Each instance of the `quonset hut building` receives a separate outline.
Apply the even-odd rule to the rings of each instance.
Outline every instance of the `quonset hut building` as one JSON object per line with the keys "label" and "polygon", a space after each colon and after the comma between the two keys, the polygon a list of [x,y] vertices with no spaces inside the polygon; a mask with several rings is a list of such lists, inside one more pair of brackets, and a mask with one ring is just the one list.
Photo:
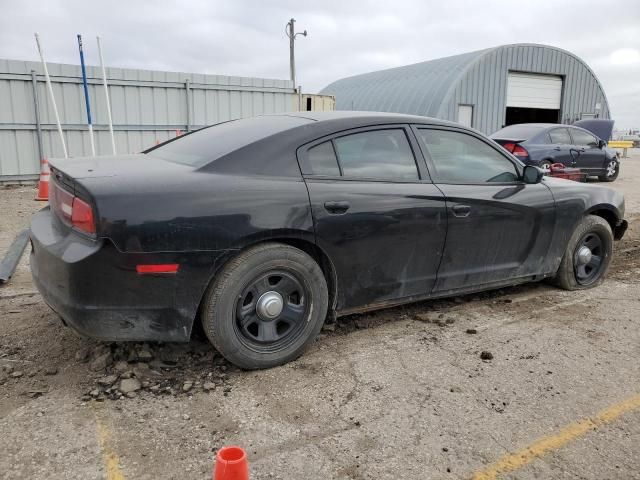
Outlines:
{"label": "quonset hut building", "polygon": [[589,66],[574,54],[555,47],[531,44],[515,44],[502,46],[341,79],[325,87],[321,93],[336,96],[336,110],[384,111],[428,116],[458,122],[489,134],[507,125],[532,122],[571,123],[582,118],[610,118],[609,106],[602,86]]}

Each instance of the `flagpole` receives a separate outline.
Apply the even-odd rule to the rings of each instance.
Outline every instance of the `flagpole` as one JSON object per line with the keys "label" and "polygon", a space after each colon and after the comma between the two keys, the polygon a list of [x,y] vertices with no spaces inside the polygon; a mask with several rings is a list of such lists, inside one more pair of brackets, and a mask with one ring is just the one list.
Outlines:
{"label": "flagpole", "polygon": [[114,134],[110,102],[109,94],[105,69],[101,45],[100,37],[96,36],[100,62],[102,73],[104,89],[106,101],[109,128],[111,139],[112,153],[116,156],[116,151]]}
{"label": "flagpole", "polygon": [[93,132],[91,113],[90,106],[90,100],[88,88],[85,63],[82,43],[82,39],[80,33],[77,36],[78,41],[81,65],[85,100],[87,117],[87,121],[88,129],[89,133],[92,156],[96,156],[95,146]]}
{"label": "flagpole", "polygon": [[38,33],[35,33],[35,37],[40,58],[43,65],[45,76],[47,86],[53,109],[54,115],[56,120],[57,128],[60,138],[65,158],[68,158],[68,154],[57,108],[54,95],[50,78],[44,56],[43,50],[41,46],[40,39]]}

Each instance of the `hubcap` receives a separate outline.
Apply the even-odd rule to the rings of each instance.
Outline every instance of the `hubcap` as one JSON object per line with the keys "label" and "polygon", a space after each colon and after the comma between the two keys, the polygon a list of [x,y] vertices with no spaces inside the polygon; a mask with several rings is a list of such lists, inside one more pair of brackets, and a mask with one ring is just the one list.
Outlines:
{"label": "hubcap", "polygon": [[274,291],[269,291],[263,294],[262,294],[257,303],[256,308],[258,315],[264,320],[272,320],[281,314],[284,305],[282,296],[278,293]]}
{"label": "hubcap", "polygon": [[591,261],[592,257],[592,253],[590,249],[586,246],[582,246],[578,251],[577,256],[577,260],[580,265],[584,265],[587,264]]}
{"label": "hubcap", "polygon": [[604,252],[604,247],[603,242],[599,235],[592,232],[588,232],[583,236],[576,249],[574,255],[574,271],[577,282],[582,285],[588,285],[596,281],[600,276]]}
{"label": "hubcap", "polygon": [[304,329],[309,311],[308,299],[309,295],[304,283],[298,276],[292,272],[281,270],[273,270],[257,276],[247,284],[237,298],[234,327],[239,339],[248,347],[255,351],[262,353],[268,353],[281,350],[296,340]]}
{"label": "hubcap", "polygon": [[617,162],[614,160],[613,160],[608,164],[607,169],[607,176],[613,176],[615,173],[617,166]]}

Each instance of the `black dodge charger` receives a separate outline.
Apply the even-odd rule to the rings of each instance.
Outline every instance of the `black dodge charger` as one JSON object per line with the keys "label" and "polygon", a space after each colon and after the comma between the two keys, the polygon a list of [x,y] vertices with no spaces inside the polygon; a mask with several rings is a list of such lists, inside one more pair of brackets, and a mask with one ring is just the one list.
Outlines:
{"label": "black dodge charger", "polygon": [[135,155],[52,161],[51,205],[35,215],[31,225],[33,279],[46,302],[71,326],[83,334],[106,340],[188,341],[196,319],[200,319],[211,342],[228,360],[246,369],[271,367],[294,359],[312,342],[327,316],[342,315],[425,299],[462,294],[548,278],[568,290],[596,287],[603,279],[611,260],[613,241],[622,237],[626,228],[623,196],[609,188],[544,177],[539,168],[526,165],[480,133],[455,124],[429,118],[390,114],[343,112],[319,113],[307,112],[236,120],[208,127]]}

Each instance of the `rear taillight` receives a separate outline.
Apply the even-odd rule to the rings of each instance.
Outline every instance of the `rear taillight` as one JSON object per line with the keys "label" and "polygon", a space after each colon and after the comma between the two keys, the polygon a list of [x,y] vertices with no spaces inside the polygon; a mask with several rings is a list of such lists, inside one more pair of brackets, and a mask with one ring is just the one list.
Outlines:
{"label": "rear taillight", "polygon": [[78,197],[74,197],[72,205],[72,209],[71,222],[72,226],[82,231],[91,235],[95,235],[95,224],[93,215],[93,211],[90,205],[85,202]]}
{"label": "rear taillight", "polygon": [[93,211],[90,205],[78,197],[68,192],[53,182],[49,199],[51,207],[54,211],[61,219],[65,223],[84,233],[94,236],[96,232]]}
{"label": "rear taillight", "polygon": [[507,151],[518,157],[526,157],[528,156],[528,152],[525,148],[518,144],[514,143],[506,143],[502,145]]}

